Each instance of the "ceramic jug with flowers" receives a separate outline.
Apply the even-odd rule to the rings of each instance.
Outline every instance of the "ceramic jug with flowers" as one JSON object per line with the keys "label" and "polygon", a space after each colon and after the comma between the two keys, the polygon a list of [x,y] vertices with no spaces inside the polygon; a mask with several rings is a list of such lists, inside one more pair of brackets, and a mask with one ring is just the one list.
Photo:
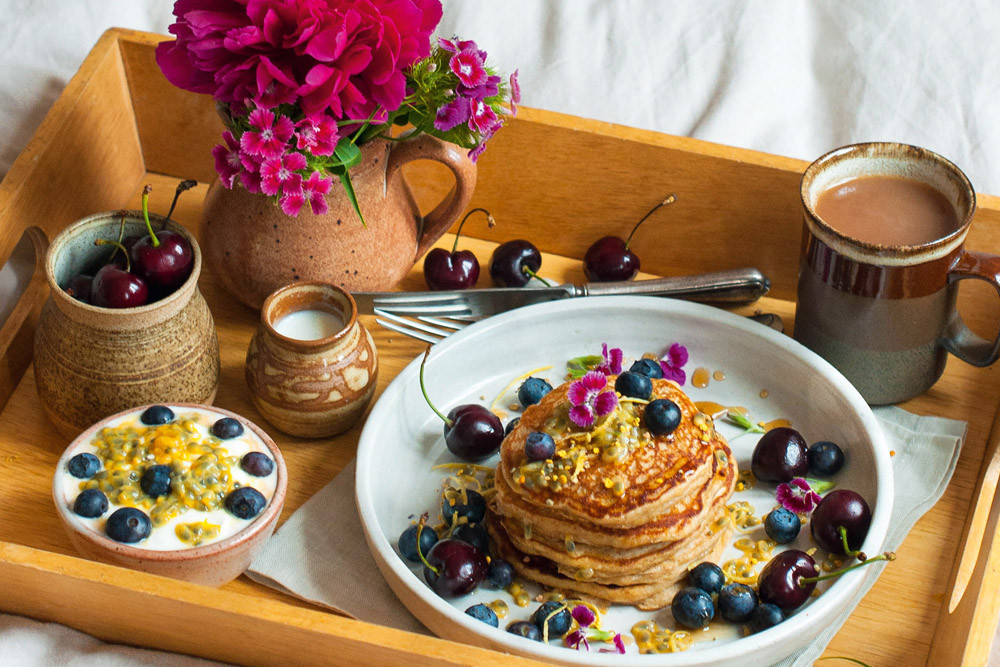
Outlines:
{"label": "ceramic jug with flowers", "polygon": [[[212,150],[219,179],[211,186],[203,211],[205,261],[222,284],[241,301],[257,308],[274,289],[296,280],[323,280],[351,290],[380,290],[392,288],[468,206],[475,184],[475,162],[490,138],[515,112],[520,96],[515,73],[506,79],[486,63],[487,54],[471,41],[430,38],[443,13],[439,0],[177,0],[174,11],[177,20],[169,29],[178,39],[159,44],[156,61],[169,81],[183,89],[213,95],[225,124],[222,143]],[[454,191],[427,215],[421,216],[399,170],[415,158],[443,162],[455,177]]]}

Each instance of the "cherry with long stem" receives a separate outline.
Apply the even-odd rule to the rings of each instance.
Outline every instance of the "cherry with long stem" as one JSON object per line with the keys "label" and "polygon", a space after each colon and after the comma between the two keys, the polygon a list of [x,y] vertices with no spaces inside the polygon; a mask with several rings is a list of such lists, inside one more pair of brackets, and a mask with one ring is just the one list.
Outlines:
{"label": "cherry with long stem", "polygon": [[859,562],[843,569],[825,574],[812,577],[799,577],[796,584],[803,588],[811,584],[837,577],[875,562],[884,561],[888,562],[896,559],[895,552],[887,551],[871,558],[859,559]]}
{"label": "cherry with long stem", "polygon": [[675,194],[672,193],[663,200],[652,207],[636,224],[631,231],[629,235],[625,240],[624,246],[627,250],[634,235],[643,222],[659,209],[675,202],[677,198]]}
{"label": "cherry with long stem", "polygon": [[433,290],[457,290],[470,288],[477,282],[480,272],[480,265],[474,254],[468,250],[458,250],[458,244],[462,229],[466,221],[473,213],[482,212],[487,216],[487,223],[490,228],[495,227],[495,220],[490,212],[483,208],[474,208],[465,214],[458,226],[453,246],[450,253],[443,248],[436,248],[427,253],[423,265],[423,273],[428,287]]}
{"label": "cherry with long stem", "polygon": [[148,202],[152,187],[152,186],[148,184],[144,186],[142,197],[142,210],[144,219],[153,248],[158,248],[160,245],[160,241],[154,232],[149,218],[148,207]]}
{"label": "cherry with long stem", "polygon": [[617,236],[605,236],[594,242],[587,250],[584,257],[584,271],[588,280],[600,282],[632,280],[640,269],[640,259],[630,248],[631,241],[638,228],[657,210],[676,201],[676,195],[670,194],[646,213],[635,225],[625,241]]}

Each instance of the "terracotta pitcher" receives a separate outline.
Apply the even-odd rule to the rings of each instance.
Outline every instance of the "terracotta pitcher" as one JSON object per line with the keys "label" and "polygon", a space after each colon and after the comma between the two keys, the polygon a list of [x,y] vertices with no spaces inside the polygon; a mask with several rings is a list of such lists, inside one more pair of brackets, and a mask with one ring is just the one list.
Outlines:
{"label": "terracotta pitcher", "polygon": [[[413,265],[454,222],[470,201],[476,182],[475,165],[468,159],[465,149],[425,134],[413,139],[395,142],[379,139],[362,146],[362,162],[350,171],[356,196],[368,228],[362,225],[337,180],[327,197],[330,212],[319,217],[304,207],[297,217],[288,217],[264,195],[249,193],[239,185],[227,190],[218,180],[210,187],[203,210],[203,242],[207,265],[230,293],[250,307],[260,308],[270,292],[295,281],[320,281],[332,283],[349,291],[389,290],[397,284]],[[445,163],[457,180],[452,192],[427,216],[422,218],[399,170],[404,164],[421,158]]]}

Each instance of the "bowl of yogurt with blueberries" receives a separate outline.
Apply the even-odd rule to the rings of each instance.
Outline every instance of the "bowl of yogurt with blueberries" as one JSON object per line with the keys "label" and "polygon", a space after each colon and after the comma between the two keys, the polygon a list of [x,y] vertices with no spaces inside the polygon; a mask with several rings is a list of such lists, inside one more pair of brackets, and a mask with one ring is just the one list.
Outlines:
{"label": "bowl of yogurt with blueberries", "polygon": [[273,440],[255,424],[227,410],[195,404],[150,405],[113,415],[88,428],[70,444],[58,462],[53,481],[53,494],[57,511],[75,548],[87,558],[205,585],[219,586],[239,577],[272,534],[284,502],[288,474],[281,454]]}

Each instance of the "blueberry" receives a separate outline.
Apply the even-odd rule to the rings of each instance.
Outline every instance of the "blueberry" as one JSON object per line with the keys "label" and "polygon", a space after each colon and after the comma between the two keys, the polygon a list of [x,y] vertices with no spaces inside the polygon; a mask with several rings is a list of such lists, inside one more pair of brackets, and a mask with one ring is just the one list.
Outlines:
{"label": "blueberry", "polygon": [[149,497],[156,498],[167,495],[171,492],[170,466],[166,465],[155,465],[145,470],[140,480],[140,487]]}
{"label": "blueberry", "polygon": [[489,538],[486,528],[481,524],[459,524],[452,532],[451,537],[465,542],[477,548],[485,554],[489,554]]}
{"label": "blueberry", "polygon": [[417,551],[417,541],[419,532],[420,546],[420,551],[425,557],[430,550],[439,539],[437,534],[431,526],[425,525],[421,528],[417,525],[411,525],[401,534],[397,544],[401,554],[406,560],[416,563],[421,562],[420,556]]}
{"label": "blueberry", "polygon": [[674,597],[671,604],[672,612],[675,620],[679,625],[691,629],[700,629],[708,625],[714,615],[714,608],[711,596],[702,590],[691,585],[680,590]]}
{"label": "blueberry", "polygon": [[68,470],[72,476],[81,479],[90,479],[101,467],[101,462],[99,458],[93,454],[89,453],[81,453],[72,457],[67,464]]}
{"label": "blueberry", "polygon": [[758,603],[757,595],[751,587],[740,583],[731,583],[723,586],[718,598],[718,606],[721,617],[728,622],[742,624],[748,622]]}
{"label": "blueberry", "polygon": [[506,424],[504,431],[504,436],[508,435],[516,427],[520,420],[520,417],[516,417]]}
{"label": "blueberry", "polygon": [[148,537],[151,531],[151,523],[149,518],[143,511],[130,507],[123,507],[111,514],[106,523],[105,530],[109,538],[122,543],[136,543]]}
{"label": "blueberry", "polygon": [[252,487],[239,487],[227,495],[225,499],[225,505],[227,510],[238,518],[245,519],[251,519],[256,516],[263,510],[267,503],[265,497],[258,491]]}
{"label": "blueberry", "polygon": [[766,515],[764,522],[764,527],[766,535],[779,544],[786,544],[793,541],[799,534],[801,527],[801,520],[795,513],[783,507],[779,507]]}
{"label": "blueberry", "polygon": [[466,518],[468,523],[481,523],[485,517],[486,509],[486,503],[482,495],[470,488],[465,491],[467,502],[461,503],[461,492],[453,489],[454,497],[454,504],[446,498],[442,504],[442,513],[446,523],[451,524],[453,515]]}
{"label": "blueberry", "polygon": [[645,406],[644,419],[646,428],[656,436],[667,435],[673,432],[680,425],[682,414],[679,407],[673,402],[668,399],[655,399]]}
{"label": "blueberry", "polygon": [[633,363],[628,372],[638,373],[652,379],[659,379],[663,378],[662,368],[656,360],[645,358],[641,358]]}
{"label": "blueberry", "polygon": [[527,621],[517,621],[507,626],[507,632],[511,633],[524,638],[536,641],[541,641],[542,637],[541,633],[535,624]]}
{"label": "blueberry", "polygon": [[555,454],[556,449],[554,439],[548,434],[543,432],[533,431],[527,437],[525,441],[525,452],[526,456],[529,461],[543,461],[547,459],[551,459]]}
{"label": "blueberry", "polygon": [[218,419],[212,426],[211,431],[213,435],[222,440],[232,439],[243,435],[244,429],[241,423],[236,419],[228,417]]}
{"label": "blueberry", "polygon": [[478,604],[471,606],[465,610],[465,613],[476,619],[495,627],[499,627],[499,620],[494,610],[482,603],[478,603]]}
{"label": "blueberry", "polygon": [[845,457],[841,448],[835,443],[828,441],[819,441],[810,446],[807,453],[809,471],[813,474],[820,476],[831,476],[840,471],[845,462]]}
{"label": "blueberry", "polygon": [[548,627],[548,635],[550,639],[563,637],[570,629],[573,619],[569,609],[561,602],[550,601],[542,604],[531,616],[531,621],[537,626],[543,637],[545,636],[544,631],[546,624]]}
{"label": "blueberry", "polygon": [[240,467],[249,474],[256,477],[267,477],[274,471],[274,463],[272,459],[262,452],[252,451],[243,456],[240,463]]}
{"label": "blueberry", "polygon": [[147,426],[153,426],[165,424],[174,420],[175,416],[172,410],[166,406],[158,405],[153,405],[145,410],[140,417],[140,421]]}
{"label": "blueberry", "polygon": [[82,517],[89,518],[97,518],[103,515],[107,510],[109,506],[108,500],[104,493],[95,488],[83,490],[74,501],[73,512]]}
{"label": "blueberry", "polygon": [[490,560],[487,580],[489,587],[497,589],[505,589],[513,583],[515,573],[513,567],[505,560],[498,558],[494,558]]}
{"label": "blueberry", "polygon": [[517,394],[518,399],[522,406],[526,407],[536,404],[547,394],[552,390],[552,386],[548,382],[543,379],[529,376],[519,388]]}
{"label": "blueberry", "polygon": [[702,562],[689,572],[689,580],[691,585],[702,590],[710,595],[719,593],[725,583],[725,577],[720,567],[714,563],[708,562]]}
{"label": "blueberry", "polygon": [[748,625],[751,633],[754,634],[763,631],[780,623],[785,619],[785,615],[779,607],[773,604],[767,603],[761,603],[752,612]]}
{"label": "blueberry", "polygon": [[652,384],[650,378],[643,374],[627,371],[618,376],[615,383],[615,390],[623,396],[647,400],[652,396]]}

